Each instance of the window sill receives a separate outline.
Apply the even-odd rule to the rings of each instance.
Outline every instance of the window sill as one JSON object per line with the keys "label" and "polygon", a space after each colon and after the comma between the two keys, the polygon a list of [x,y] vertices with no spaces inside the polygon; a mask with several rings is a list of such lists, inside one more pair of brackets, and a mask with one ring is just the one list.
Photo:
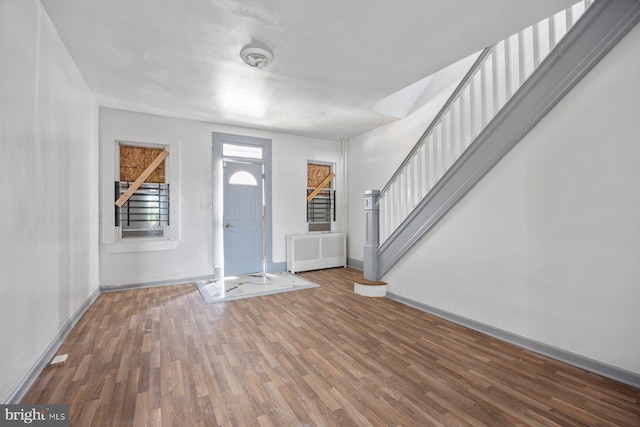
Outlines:
{"label": "window sill", "polygon": [[156,240],[123,241],[117,242],[104,243],[107,253],[123,253],[144,252],[153,251],[172,250],[176,248],[178,243],[177,240],[161,239]]}

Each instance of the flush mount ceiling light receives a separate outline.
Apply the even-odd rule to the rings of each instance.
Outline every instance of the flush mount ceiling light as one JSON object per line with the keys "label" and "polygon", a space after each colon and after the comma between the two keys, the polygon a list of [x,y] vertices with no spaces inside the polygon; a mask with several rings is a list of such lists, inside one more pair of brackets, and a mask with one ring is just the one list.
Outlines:
{"label": "flush mount ceiling light", "polygon": [[272,61],[274,57],[272,53],[265,49],[250,45],[246,45],[240,52],[240,56],[245,63],[252,67],[259,68],[261,69],[265,67]]}

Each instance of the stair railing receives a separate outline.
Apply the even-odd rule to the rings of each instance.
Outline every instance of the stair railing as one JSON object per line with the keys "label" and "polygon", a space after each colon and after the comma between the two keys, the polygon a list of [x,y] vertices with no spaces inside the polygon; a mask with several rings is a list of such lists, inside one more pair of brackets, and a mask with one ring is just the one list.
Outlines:
{"label": "stair railing", "polygon": [[389,181],[377,197],[380,220],[379,230],[380,246],[387,239],[443,176],[531,74],[560,41],[593,2],[593,0],[585,0],[533,25],[482,51],[467,74]]}

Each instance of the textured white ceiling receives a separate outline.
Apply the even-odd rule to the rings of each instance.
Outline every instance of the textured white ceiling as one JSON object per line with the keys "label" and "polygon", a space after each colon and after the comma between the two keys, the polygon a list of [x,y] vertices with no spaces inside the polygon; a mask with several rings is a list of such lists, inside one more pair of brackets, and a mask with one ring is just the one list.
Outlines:
{"label": "textured white ceiling", "polygon": [[[100,105],[107,107],[263,129],[329,139],[339,139],[355,135],[402,117],[409,110],[406,105],[392,106],[390,99],[416,99],[420,94],[406,97],[406,92],[424,90],[430,74],[572,4],[572,0],[256,0],[40,0]],[[242,62],[238,52],[249,42],[269,47],[276,57],[267,69],[252,69]],[[391,96],[411,85],[401,96]]]}

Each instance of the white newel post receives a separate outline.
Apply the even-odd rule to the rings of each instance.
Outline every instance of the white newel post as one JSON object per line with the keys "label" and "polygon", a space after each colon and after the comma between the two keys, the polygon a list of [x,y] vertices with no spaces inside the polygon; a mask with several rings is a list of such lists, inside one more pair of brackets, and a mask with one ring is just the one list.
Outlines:
{"label": "white newel post", "polygon": [[374,281],[378,280],[377,273],[377,262],[376,253],[379,243],[379,209],[377,204],[377,200],[380,190],[368,190],[363,194],[365,201],[365,238],[363,258],[363,275],[365,279]]}

